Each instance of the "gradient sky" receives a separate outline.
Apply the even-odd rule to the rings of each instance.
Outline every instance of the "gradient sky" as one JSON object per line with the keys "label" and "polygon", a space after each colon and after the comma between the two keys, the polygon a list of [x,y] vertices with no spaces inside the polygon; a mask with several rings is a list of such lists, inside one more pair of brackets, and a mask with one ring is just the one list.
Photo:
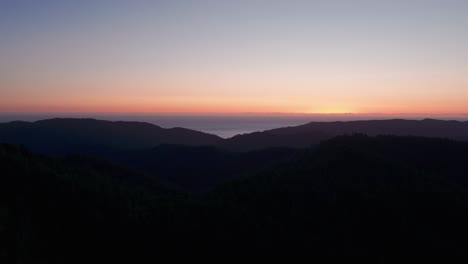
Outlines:
{"label": "gradient sky", "polygon": [[390,1],[368,0],[329,0],[317,1],[283,0],[169,0],[165,1],[33,0],[0,0],[0,112],[278,112],[301,113],[468,113],[468,0],[396,0]]}

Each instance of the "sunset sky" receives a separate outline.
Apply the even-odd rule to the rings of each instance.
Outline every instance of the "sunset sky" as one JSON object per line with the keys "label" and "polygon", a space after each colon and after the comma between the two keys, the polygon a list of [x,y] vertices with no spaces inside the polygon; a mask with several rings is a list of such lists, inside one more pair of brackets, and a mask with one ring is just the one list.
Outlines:
{"label": "sunset sky", "polygon": [[33,0],[0,0],[0,112],[114,112],[265,113],[277,112],[286,113],[468,113],[468,0],[396,0],[390,1],[368,0],[308,0],[169,0],[165,1]]}

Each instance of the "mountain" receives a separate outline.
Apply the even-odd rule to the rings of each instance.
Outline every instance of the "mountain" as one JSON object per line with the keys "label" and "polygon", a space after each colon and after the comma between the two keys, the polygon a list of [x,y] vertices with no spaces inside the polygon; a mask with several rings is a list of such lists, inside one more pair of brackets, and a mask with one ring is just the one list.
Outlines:
{"label": "mountain", "polygon": [[59,156],[85,156],[117,163],[142,173],[147,177],[163,183],[168,187],[199,192],[209,190],[226,181],[250,176],[276,163],[287,161],[300,154],[302,150],[339,135],[359,133],[372,136],[379,135],[390,135],[434,137],[462,140],[468,140],[468,122],[446,121],[427,119],[419,121],[413,120],[386,120],[339,122],[313,122],[301,126],[281,128],[236,136],[228,139],[222,139],[216,136],[181,128],[165,129],[148,123],[132,122],[113,122],[90,119],[50,119],[31,123],[25,122],[0,123],[0,142],[23,145],[37,152]]}
{"label": "mountain", "polygon": [[72,152],[68,152],[68,155],[73,156],[92,157],[98,159],[120,164],[127,167],[140,172],[145,173],[146,177],[156,179],[169,187],[179,189],[199,192],[208,190],[221,183],[241,177],[247,177],[275,163],[288,160],[296,155],[298,150],[289,148],[274,148],[248,152],[233,152],[217,148],[213,146],[194,146],[162,144],[156,147],[148,149],[126,150],[120,150],[104,147],[93,147],[75,148]]}
{"label": "mountain", "polygon": [[90,119],[50,119],[31,123],[23,122],[15,122],[0,124],[0,142],[22,145],[40,153],[58,156],[80,156],[91,157],[119,164],[140,172],[145,173],[148,178],[153,178],[173,188],[195,191],[205,191],[229,179],[233,179],[251,174],[278,161],[287,159],[295,154],[295,150],[282,148],[241,153],[227,151],[214,147],[222,139],[216,136],[181,128],[165,129],[147,123],[131,122],[113,122]]}
{"label": "mountain", "polygon": [[268,168],[276,163],[288,161],[298,153],[297,150],[286,148],[273,148],[248,152],[232,152],[224,150],[211,146],[200,146],[200,147],[176,145],[161,145],[150,150],[146,150],[123,153],[117,156],[100,156],[111,161],[116,161],[120,164],[124,164],[136,170],[144,172],[150,177],[154,177],[158,180],[166,183],[173,188],[200,192],[209,190],[218,185],[234,179],[251,176],[266,168]]}
{"label": "mountain", "polygon": [[117,149],[146,149],[154,147],[161,144],[178,144],[195,146],[204,145],[213,145],[220,141],[220,137],[200,132],[182,128],[177,128],[165,129],[151,124],[139,122],[114,122],[91,119],[50,119],[34,122],[13,122],[0,124],[0,142],[25,145],[34,150],[60,153],[74,152],[71,150],[104,147],[109,147]]}
{"label": "mountain", "polygon": [[[184,195],[164,187],[155,180],[149,180],[142,174],[114,164],[84,157],[64,158],[54,158],[33,153],[24,148],[12,145],[0,144],[0,263],[80,263],[92,257],[102,256],[109,260],[125,255],[116,252],[145,252],[144,248],[150,246],[147,241],[161,252],[167,247],[174,248],[172,223],[180,221],[188,205]],[[147,238],[155,235],[158,239]]]}
{"label": "mountain", "polygon": [[212,226],[218,252],[234,246],[238,252],[245,252],[265,256],[269,254],[295,256],[327,256],[327,260],[347,261],[351,257],[357,257],[361,260],[378,260],[383,263],[394,263],[410,257],[424,258],[449,256],[457,258],[466,257],[468,208],[468,143],[439,139],[386,136],[370,137],[362,135],[338,137],[322,143],[316,148],[308,150],[291,161],[275,166],[252,177],[228,184],[211,193],[206,199],[216,213],[214,218],[207,225]]}
{"label": "mountain", "polygon": [[468,140],[468,122],[436,120],[432,119],[416,120],[401,120],[403,119],[335,122],[313,122],[300,126],[280,128],[258,132],[238,135],[228,139],[223,139],[217,136],[182,128],[165,129],[148,123],[138,122],[114,122],[91,119],[52,119],[33,122],[13,122],[0,124],[0,142],[25,145],[33,150],[50,153],[74,153],[83,151],[107,149],[149,149],[162,144],[194,146],[202,146],[209,145],[231,151],[249,151],[270,148],[306,148],[339,135],[364,134],[371,136],[382,135],[415,136],[445,138],[464,141]]}
{"label": "mountain", "polygon": [[[468,228],[468,143],[448,140],[417,137],[376,136],[355,135],[337,137],[301,151],[291,159],[275,163],[247,177],[230,180],[210,192],[194,194],[171,190],[155,180],[119,165],[83,157],[54,158],[33,153],[21,147],[0,144],[0,262],[7,263],[80,263],[91,258],[112,261],[126,261],[130,263],[180,256],[223,256],[300,257],[308,260],[342,262],[357,258],[361,261],[392,263],[414,258],[427,260],[466,259]],[[207,168],[216,164],[205,160],[200,160]]]}
{"label": "mountain", "polygon": [[343,122],[313,122],[299,126],[281,128],[247,134],[239,135],[219,142],[218,147],[236,151],[246,151],[274,147],[287,147],[302,148],[317,144],[325,140],[341,135],[350,135],[355,133],[364,134],[371,136],[382,135],[413,136],[444,138],[466,141],[468,140],[468,122],[435,120],[434,119],[414,120],[409,120],[396,119],[392,120],[349,121]]}

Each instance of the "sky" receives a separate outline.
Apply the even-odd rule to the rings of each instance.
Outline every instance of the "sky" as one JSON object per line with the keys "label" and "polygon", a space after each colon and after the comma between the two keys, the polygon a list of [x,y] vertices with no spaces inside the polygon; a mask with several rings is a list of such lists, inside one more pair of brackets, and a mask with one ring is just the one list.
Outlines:
{"label": "sky", "polygon": [[396,0],[390,1],[368,0],[282,0],[169,0],[165,1],[77,0],[0,0],[0,112],[78,112],[183,113],[413,113],[452,114],[468,113],[468,0]]}

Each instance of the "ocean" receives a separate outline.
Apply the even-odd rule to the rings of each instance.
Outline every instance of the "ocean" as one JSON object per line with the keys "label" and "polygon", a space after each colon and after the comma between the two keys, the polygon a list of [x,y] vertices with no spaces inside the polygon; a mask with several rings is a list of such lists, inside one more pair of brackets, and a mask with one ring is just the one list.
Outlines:
{"label": "ocean", "polygon": [[113,121],[132,121],[147,122],[165,128],[182,127],[195,130],[217,135],[224,138],[228,138],[240,134],[249,133],[283,127],[300,125],[315,121],[341,121],[364,120],[392,119],[396,118],[413,119],[419,119],[430,118],[448,120],[468,121],[468,114],[454,115],[415,115],[403,114],[395,115],[373,114],[145,114],[133,114],[71,113],[39,113],[30,114],[28,113],[0,113],[0,122],[21,121],[34,121],[52,118],[92,118]]}

